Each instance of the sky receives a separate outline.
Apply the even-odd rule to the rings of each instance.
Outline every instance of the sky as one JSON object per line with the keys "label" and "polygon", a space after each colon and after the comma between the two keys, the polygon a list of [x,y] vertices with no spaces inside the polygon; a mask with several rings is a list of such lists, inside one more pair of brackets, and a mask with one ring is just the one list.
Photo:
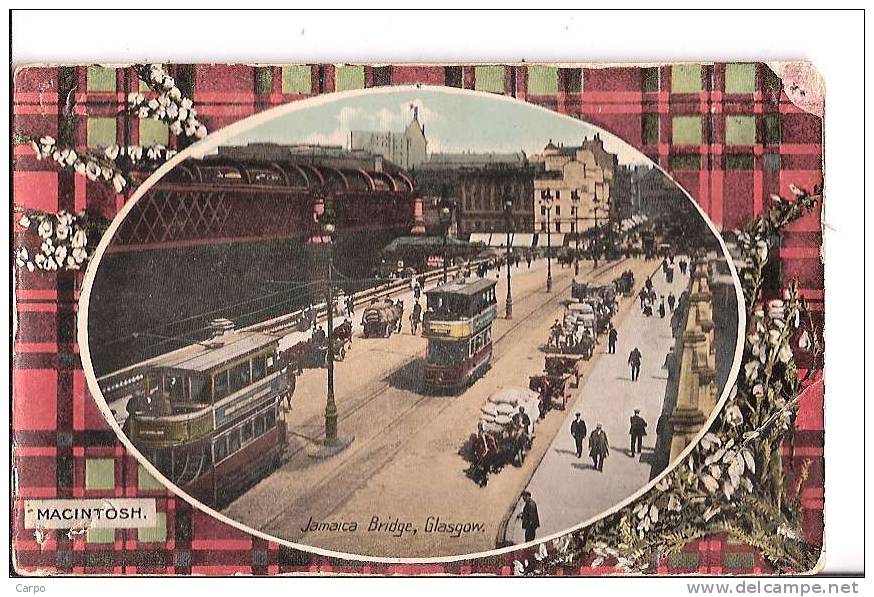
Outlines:
{"label": "sky", "polygon": [[446,152],[511,152],[524,151],[529,155],[541,152],[550,138],[555,144],[579,145],[584,137],[591,137],[600,131],[607,150],[618,155],[620,163],[652,164],[645,156],[618,138],[586,123],[515,101],[503,101],[495,97],[420,89],[411,89],[346,97],[282,115],[225,141],[225,146],[266,141],[287,144],[297,143],[348,146],[349,131],[356,130],[401,132],[413,117],[412,105],[419,106],[419,121],[424,125],[429,153]]}

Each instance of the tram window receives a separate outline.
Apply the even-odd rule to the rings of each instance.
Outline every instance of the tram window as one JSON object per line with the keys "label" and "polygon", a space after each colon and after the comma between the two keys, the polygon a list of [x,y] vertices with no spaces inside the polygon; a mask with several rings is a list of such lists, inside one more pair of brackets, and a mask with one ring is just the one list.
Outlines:
{"label": "tram window", "polygon": [[457,365],[467,357],[469,349],[469,344],[464,342],[431,342],[428,348],[428,362],[437,365]]}
{"label": "tram window", "polygon": [[229,370],[229,378],[230,392],[233,393],[249,385],[251,377],[249,360],[248,360],[233,367]]}
{"label": "tram window", "polygon": [[161,387],[161,377],[160,373],[151,373],[146,376],[145,380],[146,386],[146,395],[151,398],[154,397],[155,393],[160,391]]}
{"label": "tram window", "polygon": [[276,415],[275,410],[271,409],[266,412],[265,419],[265,424],[267,430],[271,429],[275,426],[276,422]]}
{"label": "tram window", "polygon": [[209,386],[205,377],[198,376],[190,377],[190,395],[194,402],[205,404],[210,403]]}
{"label": "tram window", "polygon": [[235,429],[228,434],[228,453],[232,454],[240,449],[241,445],[241,440],[240,429]]}
{"label": "tram window", "polygon": [[252,440],[253,436],[253,420],[248,420],[250,421],[245,422],[242,428],[242,442],[246,443]]}
{"label": "tram window", "polygon": [[252,359],[252,381],[256,381],[262,379],[266,376],[266,359],[265,355],[258,355]]}
{"label": "tram window", "polygon": [[255,436],[261,436],[265,431],[265,417],[260,415],[255,418],[254,425],[254,430]]}
{"label": "tram window", "polygon": [[175,376],[167,375],[164,380],[164,392],[170,399],[172,403],[178,403],[186,400],[185,384],[185,379],[180,376]]}
{"label": "tram window", "polygon": [[266,373],[269,374],[273,373],[275,371],[276,363],[275,355],[271,354],[266,357]]}
{"label": "tram window", "polygon": [[222,436],[217,438],[214,444],[215,463],[225,459],[228,455],[227,440],[227,436]]}
{"label": "tram window", "polygon": [[221,371],[215,375],[214,379],[215,385],[215,399],[218,400],[228,395],[228,371]]}

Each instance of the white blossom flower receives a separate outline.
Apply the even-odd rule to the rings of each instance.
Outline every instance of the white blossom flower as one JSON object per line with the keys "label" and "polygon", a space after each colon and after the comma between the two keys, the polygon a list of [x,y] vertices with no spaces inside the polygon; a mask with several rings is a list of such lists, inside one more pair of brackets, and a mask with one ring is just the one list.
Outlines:
{"label": "white blossom flower", "polygon": [[70,226],[58,223],[60,224],[56,228],[56,238],[59,240],[65,240],[69,235],[71,230]]}
{"label": "white blossom flower", "polygon": [[756,256],[760,262],[764,263],[768,258],[769,248],[767,243],[763,240],[759,240],[756,244]]}
{"label": "white blossom flower", "polygon": [[527,559],[524,564],[518,560],[513,561],[513,571],[514,575],[519,576],[523,575],[525,571],[525,564],[527,564]]}
{"label": "white blossom flower", "polygon": [[77,263],[83,262],[87,257],[87,253],[84,247],[75,247],[72,252],[72,256]]}
{"label": "white blossom flower", "polygon": [[785,523],[782,524],[777,527],[777,534],[792,540],[796,540],[800,539],[799,535]]}
{"label": "white blossom flower", "polygon": [[142,159],[143,150],[141,146],[128,146],[127,150],[130,158],[134,162],[138,161]]}
{"label": "white blossom flower", "polygon": [[101,169],[98,163],[91,161],[86,164],[85,174],[89,180],[95,181],[100,175]]}
{"label": "white blossom flower", "polygon": [[765,390],[763,384],[759,383],[760,384],[755,384],[752,388],[752,393],[754,397],[758,398],[762,398],[765,394]]}
{"label": "white blossom flower", "polygon": [[125,187],[127,183],[124,177],[120,174],[115,174],[112,179],[112,183],[116,193],[121,193]]}
{"label": "white blossom flower", "polygon": [[29,217],[25,214],[20,218],[18,222],[21,227],[25,228],[29,228],[31,223],[31,221]]}
{"label": "white blossom flower", "polygon": [[137,110],[137,115],[140,119],[144,119],[149,117],[150,116],[150,112],[148,108],[146,107],[142,107]]}
{"label": "white blossom flower", "polygon": [[68,253],[67,245],[58,245],[55,249],[54,256],[58,263],[63,263],[67,257]]}
{"label": "white blossom flower", "polygon": [[737,426],[743,423],[743,417],[742,412],[737,404],[732,404],[726,411],[726,420],[729,424],[733,426]]}
{"label": "white blossom flower", "polygon": [[29,262],[29,255],[27,250],[25,247],[21,247],[16,254],[16,262],[19,267],[23,267],[27,263]]}
{"label": "white blossom flower", "polygon": [[195,134],[197,138],[202,139],[207,136],[207,130],[205,126],[201,124],[197,128]]}
{"label": "white blossom flower", "polygon": [[744,370],[745,376],[747,380],[752,380],[756,378],[759,371],[760,363],[756,361],[750,361],[745,365]]}
{"label": "white blossom flower", "polygon": [[65,264],[66,269],[71,270],[76,270],[80,269],[80,262],[77,262],[73,256],[68,256],[66,260],[66,266]]}
{"label": "white blossom flower", "polygon": [[38,228],[37,233],[41,238],[46,239],[51,237],[53,233],[53,228],[52,223],[47,219],[43,219]]}
{"label": "white blossom flower", "polygon": [[106,147],[104,153],[107,158],[114,161],[118,156],[120,152],[120,147],[117,145],[111,145]]}
{"label": "white blossom flower", "polygon": [[805,352],[809,350],[811,346],[811,342],[810,337],[807,330],[803,330],[798,339],[798,343],[799,349]]}
{"label": "white blossom flower", "polygon": [[70,243],[73,248],[79,248],[87,246],[87,235],[84,229],[79,228],[72,235]]}

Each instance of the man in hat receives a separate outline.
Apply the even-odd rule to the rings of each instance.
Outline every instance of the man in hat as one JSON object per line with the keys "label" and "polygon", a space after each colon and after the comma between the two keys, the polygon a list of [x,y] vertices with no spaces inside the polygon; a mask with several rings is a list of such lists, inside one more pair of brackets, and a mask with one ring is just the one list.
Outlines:
{"label": "man in hat", "polygon": [[639,377],[642,355],[638,348],[636,346],[631,352],[628,358],[628,363],[631,368],[631,380],[636,382]]}
{"label": "man in hat", "polygon": [[642,453],[642,438],[647,434],[646,431],[647,423],[640,415],[640,410],[635,408],[633,416],[630,419],[630,428],[629,432],[631,440],[631,456]]}
{"label": "man in hat", "polygon": [[616,343],[618,339],[618,333],[616,329],[611,323],[609,324],[608,337],[608,354],[615,354],[616,350]]}
{"label": "man in hat", "polygon": [[524,503],[521,513],[517,516],[521,521],[521,525],[525,532],[525,542],[529,542],[535,539],[537,529],[540,525],[537,506],[532,497],[530,492],[526,491],[521,492]]}
{"label": "man in hat", "polygon": [[602,427],[602,423],[598,423],[594,432],[590,435],[589,442],[590,456],[593,461],[593,467],[597,470],[602,472],[604,460],[609,453],[609,443],[605,432]]}
{"label": "man in hat", "polygon": [[587,434],[587,430],[585,422],[581,417],[581,413],[577,412],[575,418],[570,427],[570,432],[575,442],[576,452],[577,459],[581,458],[583,447],[583,441]]}

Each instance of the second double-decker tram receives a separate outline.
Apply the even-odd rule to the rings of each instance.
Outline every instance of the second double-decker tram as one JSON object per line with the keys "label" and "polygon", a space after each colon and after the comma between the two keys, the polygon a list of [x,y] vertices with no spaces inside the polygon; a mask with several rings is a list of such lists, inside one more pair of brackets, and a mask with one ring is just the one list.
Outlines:
{"label": "second double-decker tram", "polygon": [[487,367],[492,357],[492,323],[496,317],[496,280],[476,278],[454,280],[427,292],[427,308],[423,320],[423,335],[428,339],[425,370],[425,382],[428,389],[437,391],[456,390],[474,381]]}

